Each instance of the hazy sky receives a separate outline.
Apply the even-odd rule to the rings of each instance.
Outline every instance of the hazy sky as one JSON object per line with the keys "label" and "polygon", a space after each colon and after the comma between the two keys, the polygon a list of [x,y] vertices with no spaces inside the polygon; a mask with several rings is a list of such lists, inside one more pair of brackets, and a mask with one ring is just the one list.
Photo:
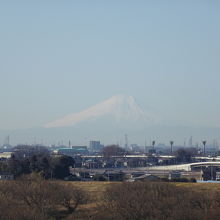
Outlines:
{"label": "hazy sky", "polygon": [[201,0],[180,1],[114,0],[105,1],[85,0],[74,1],[70,0],[41,0],[35,1],[25,0],[1,0],[0,5],[0,105],[0,129],[6,129],[23,128],[39,126],[73,112],[77,112],[117,94],[133,95],[145,110],[155,111],[162,120],[183,124],[191,125],[220,126],[220,13],[220,2],[216,0],[205,1]]}

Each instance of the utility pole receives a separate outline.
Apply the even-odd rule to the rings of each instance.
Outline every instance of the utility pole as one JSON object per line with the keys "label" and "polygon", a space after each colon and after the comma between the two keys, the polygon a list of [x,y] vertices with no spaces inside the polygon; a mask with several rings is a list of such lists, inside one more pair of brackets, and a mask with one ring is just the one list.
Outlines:
{"label": "utility pole", "polygon": [[171,150],[170,148],[171,152],[170,150],[171,156],[173,152],[173,147],[174,141],[170,141]]}
{"label": "utility pole", "polygon": [[153,152],[154,150],[154,149],[156,141],[154,141],[156,140],[152,141]]}
{"label": "utility pole", "polygon": [[207,141],[202,141],[203,145],[203,153],[205,157],[205,152],[206,154],[205,149]]}

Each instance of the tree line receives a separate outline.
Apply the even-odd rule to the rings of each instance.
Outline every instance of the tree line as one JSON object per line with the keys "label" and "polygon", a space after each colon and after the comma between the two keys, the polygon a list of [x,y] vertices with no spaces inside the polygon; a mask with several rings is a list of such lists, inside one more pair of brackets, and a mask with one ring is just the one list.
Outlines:
{"label": "tree line", "polygon": [[190,188],[182,187],[178,187],[171,183],[141,182],[134,182],[132,183],[123,183],[117,185],[113,184],[104,192],[102,200],[98,208],[98,212],[92,218],[92,220],[148,220],[208,220],[210,219],[215,220],[219,219],[220,213],[220,191],[214,191],[204,192],[192,190]]}
{"label": "tree line", "polygon": [[23,146],[19,146],[15,148],[11,158],[5,161],[0,161],[0,173],[8,173],[13,174],[16,178],[24,174],[36,173],[40,173],[43,178],[47,179],[52,178],[59,179],[63,179],[70,174],[69,169],[70,166],[74,166],[75,160],[71,157],[63,155],[57,156],[51,156],[46,148],[42,147]]}
{"label": "tree line", "polygon": [[38,174],[33,174],[24,176],[15,181],[0,181],[0,220],[63,220],[61,219],[72,220],[77,219],[81,220],[85,219],[92,220],[180,220],[215,220],[219,219],[220,213],[220,193],[218,190],[200,191],[187,187],[179,186],[169,183],[136,182],[132,183],[112,183],[98,196],[93,192],[87,188],[82,189],[72,184],[66,182],[45,180]]}

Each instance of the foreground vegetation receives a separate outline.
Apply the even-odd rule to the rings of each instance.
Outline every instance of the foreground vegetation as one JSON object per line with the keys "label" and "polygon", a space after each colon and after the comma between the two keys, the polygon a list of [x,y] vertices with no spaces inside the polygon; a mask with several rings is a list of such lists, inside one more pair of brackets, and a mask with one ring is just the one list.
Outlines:
{"label": "foreground vegetation", "polygon": [[68,156],[63,155],[55,156],[51,156],[47,148],[39,146],[25,146],[21,145],[14,148],[13,153],[10,159],[0,161],[0,173],[5,174],[12,174],[16,178],[17,178],[23,175],[34,173],[40,173],[41,176],[46,179],[63,179],[69,176],[70,172],[69,167],[74,165],[75,162],[73,158]]}
{"label": "foreground vegetation", "polygon": [[220,213],[220,184],[182,183],[168,183],[136,182],[132,183],[108,182],[74,182],[50,181],[43,179],[38,175],[32,174],[15,181],[0,181],[0,219],[9,220],[32,220],[64,219],[68,220],[75,219],[84,220],[82,219],[99,220],[103,219],[110,220],[136,220],[178,219],[188,220],[205,219],[219,219]]}

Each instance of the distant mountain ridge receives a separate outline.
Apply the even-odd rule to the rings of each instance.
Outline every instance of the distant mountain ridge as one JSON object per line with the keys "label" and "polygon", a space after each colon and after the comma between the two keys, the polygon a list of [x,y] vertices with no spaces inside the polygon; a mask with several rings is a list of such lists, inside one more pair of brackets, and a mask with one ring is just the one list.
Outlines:
{"label": "distant mountain ridge", "polygon": [[220,127],[215,127],[184,125],[164,122],[158,113],[155,117],[154,112],[146,112],[138,105],[132,96],[120,95],[116,95],[102,102],[77,113],[67,115],[57,120],[48,123],[42,127],[35,127],[27,129],[19,129],[7,131],[0,131],[0,144],[4,141],[6,136],[10,134],[10,139],[12,144],[25,143],[43,143],[47,145],[54,144],[63,141],[67,144],[70,139],[73,145],[87,145],[89,140],[100,140],[105,144],[119,143],[124,147],[124,135],[127,134],[129,143],[136,143],[143,146],[145,143],[145,139],[150,140],[157,140],[157,143],[164,143],[169,144],[169,140],[174,140],[176,145],[178,143],[182,144],[189,137],[193,136],[194,140],[201,144],[201,140],[207,140],[209,144],[213,138],[220,142],[219,139]]}
{"label": "distant mountain ridge", "polygon": [[132,96],[120,95],[116,95],[106,100],[87,109],[77,113],[69,114],[65,116],[64,117],[48,123],[44,126],[45,128],[64,127],[74,126],[75,125],[85,121],[89,121],[92,119],[97,119],[104,120],[105,117],[113,117],[113,121],[114,120],[118,123],[123,122],[121,121],[138,122],[136,121],[152,124],[155,120],[153,116],[143,111]]}

